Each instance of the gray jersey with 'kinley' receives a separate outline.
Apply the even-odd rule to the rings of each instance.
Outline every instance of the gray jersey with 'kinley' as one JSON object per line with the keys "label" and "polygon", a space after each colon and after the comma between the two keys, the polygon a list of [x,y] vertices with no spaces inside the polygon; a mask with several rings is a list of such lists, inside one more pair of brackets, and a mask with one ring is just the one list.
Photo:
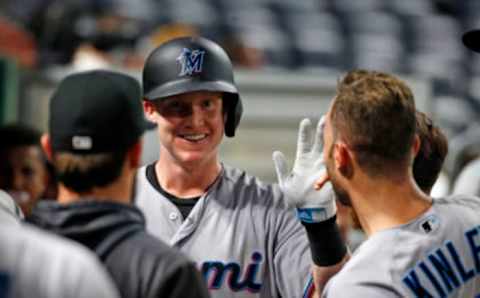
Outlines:
{"label": "gray jersey with 'kinley'", "polygon": [[480,297],[480,198],[459,196],[442,199],[434,199],[432,207],[426,212],[408,224],[376,233],[360,246],[345,267],[328,284],[323,296],[330,297],[449,297]]}
{"label": "gray jersey with 'kinley'", "polygon": [[294,210],[286,207],[284,200],[278,187],[263,184],[257,179],[237,169],[223,166],[222,172],[216,181],[195,205],[188,217],[184,221],[177,207],[155,189],[146,178],[146,167],[140,169],[137,178],[137,190],[135,204],[145,213],[148,231],[168,243],[180,249],[194,260],[207,282],[212,297],[301,297],[311,292],[310,274],[311,258],[304,229],[296,218]]}

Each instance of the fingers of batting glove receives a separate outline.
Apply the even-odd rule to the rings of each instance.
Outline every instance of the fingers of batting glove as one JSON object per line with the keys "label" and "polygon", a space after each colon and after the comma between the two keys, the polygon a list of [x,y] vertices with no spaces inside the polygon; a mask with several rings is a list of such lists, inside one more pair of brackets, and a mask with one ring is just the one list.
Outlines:
{"label": "fingers of batting glove", "polygon": [[279,151],[274,151],[272,155],[272,157],[274,164],[278,181],[279,185],[282,187],[289,174],[288,171],[288,167],[286,159],[283,153]]}
{"label": "fingers of batting glove", "polygon": [[300,160],[303,155],[308,153],[311,151],[312,145],[312,125],[310,119],[306,118],[300,122],[298,136],[297,144],[296,161]]}
{"label": "fingers of batting glove", "polygon": [[313,152],[317,154],[322,154],[323,152],[323,134],[325,123],[325,116],[322,116],[319,120],[317,124],[316,132],[315,134],[314,143],[312,151]]}

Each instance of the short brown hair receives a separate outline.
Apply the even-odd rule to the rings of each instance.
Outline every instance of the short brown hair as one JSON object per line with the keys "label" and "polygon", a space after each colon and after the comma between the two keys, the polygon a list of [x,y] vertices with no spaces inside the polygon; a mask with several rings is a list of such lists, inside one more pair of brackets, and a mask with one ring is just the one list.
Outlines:
{"label": "short brown hair", "polygon": [[390,165],[410,162],[409,152],[415,136],[415,107],[413,94],[406,84],[394,76],[381,72],[362,70],[352,70],[338,84],[336,97],[332,106],[331,115],[335,137],[341,136],[351,149],[355,151],[356,157],[359,164],[368,174],[373,176],[382,175],[390,172]]}
{"label": "short brown hair", "polygon": [[112,183],[120,177],[122,168],[127,154],[127,150],[120,150],[116,152],[88,154],[77,154],[69,152],[62,152],[54,153],[52,163],[58,180],[68,188],[78,193],[83,193],[91,191],[95,187],[103,187]]}
{"label": "short brown hair", "polygon": [[430,118],[424,113],[417,111],[416,114],[417,134],[422,142],[418,153],[414,160],[413,171],[414,178],[417,184],[425,193],[429,193],[436,181],[441,170],[446,156],[448,152],[448,142],[446,137],[438,127],[434,125]]}

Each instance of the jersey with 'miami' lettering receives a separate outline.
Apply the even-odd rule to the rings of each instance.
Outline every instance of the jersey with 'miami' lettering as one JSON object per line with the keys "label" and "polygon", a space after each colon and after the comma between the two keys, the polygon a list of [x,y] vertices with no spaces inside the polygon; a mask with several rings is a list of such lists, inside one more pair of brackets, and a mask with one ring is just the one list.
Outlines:
{"label": "jersey with 'miami' lettering", "polygon": [[296,217],[294,209],[287,207],[278,186],[264,184],[257,179],[240,170],[223,165],[222,173],[195,205],[188,217],[184,219],[176,206],[154,188],[146,178],[146,166],[138,170],[135,203],[145,214],[148,231],[162,240],[178,248],[194,260],[205,279],[212,297],[240,298],[255,297],[308,297],[312,291],[310,270],[312,262],[306,233]]}

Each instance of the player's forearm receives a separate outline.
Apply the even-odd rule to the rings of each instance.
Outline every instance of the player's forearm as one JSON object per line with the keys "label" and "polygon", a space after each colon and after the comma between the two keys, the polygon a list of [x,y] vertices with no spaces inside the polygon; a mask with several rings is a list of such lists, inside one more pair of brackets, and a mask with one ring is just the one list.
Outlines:
{"label": "player's forearm", "polygon": [[315,265],[323,267],[324,266],[330,266],[339,263],[347,253],[347,248],[341,236],[340,231],[336,222],[336,216],[334,216],[324,221],[312,223],[302,222],[307,234],[311,251],[313,261]]}
{"label": "player's forearm", "polygon": [[318,298],[322,297],[322,293],[326,285],[330,278],[340,271],[343,266],[348,260],[350,258],[350,254],[348,251],[344,256],[342,260],[336,264],[329,266],[319,266],[314,264],[312,268],[313,280],[315,288],[314,296],[312,297]]}
{"label": "player's forearm", "polygon": [[343,265],[349,257],[348,250],[342,238],[338,227],[336,223],[336,216],[335,216],[325,221],[314,223],[302,223],[306,230],[309,242],[313,263],[313,274],[315,289],[316,289],[314,297],[319,297],[325,285],[331,277],[341,269]]}

